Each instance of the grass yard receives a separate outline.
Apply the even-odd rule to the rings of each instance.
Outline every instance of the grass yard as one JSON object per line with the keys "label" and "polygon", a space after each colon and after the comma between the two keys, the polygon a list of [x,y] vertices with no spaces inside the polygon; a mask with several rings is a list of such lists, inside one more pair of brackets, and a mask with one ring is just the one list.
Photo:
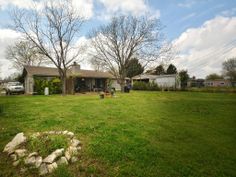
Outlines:
{"label": "grass yard", "polygon": [[70,166],[60,168],[49,176],[109,176],[169,176],[182,177],[186,176],[197,177],[225,177],[236,176],[236,94],[216,93],[178,92],[132,92],[129,94],[118,94],[118,98],[107,98],[101,101],[97,95],[68,96],[64,97],[59,95],[51,96],[16,96],[0,97],[0,176],[37,176],[36,172],[32,170],[26,174],[21,174],[20,169],[12,166],[11,162],[2,151],[5,145],[19,132],[24,132],[27,134],[39,131],[60,130],[68,130],[74,132],[79,140],[83,143],[82,148],[80,161]]}

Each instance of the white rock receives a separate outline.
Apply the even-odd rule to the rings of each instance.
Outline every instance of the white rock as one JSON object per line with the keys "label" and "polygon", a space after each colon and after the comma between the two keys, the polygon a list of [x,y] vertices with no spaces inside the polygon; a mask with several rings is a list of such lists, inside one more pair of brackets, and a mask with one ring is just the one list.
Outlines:
{"label": "white rock", "polygon": [[75,138],[74,137],[71,141],[71,146],[77,147],[77,146],[81,144],[79,140]]}
{"label": "white rock", "polygon": [[24,167],[20,169],[21,174],[22,173],[25,173],[27,170],[28,169]]}
{"label": "white rock", "polygon": [[71,137],[75,136],[74,135],[74,133],[72,132],[68,132],[67,135]]}
{"label": "white rock", "polygon": [[44,175],[48,173],[47,165],[44,163],[42,163],[39,169],[39,175]]}
{"label": "white rock", "polygon": [[71,159],[72,164],[73,163],[77,161],[78,161],[78,157],[73,156]]}
{"label": "white rock", "polygon": [[79,146],[78,148],[77,146],[77,149],[79,152],[82,148]]}
{"label": "white rock", "polygon": [[43,157],[39,156],[37,158],[36,156],[35,163],[35,167],[38,168],[39,168],[42,163],[42,158]]}
{"label": "white rock", "polygon": [[54,133],[58,135],[63,134],[63,131],[57,131]]}
{"label": "white rock", "polygon": [[36,161],[36,160],[35,156],[30,156],[32,157],[26,157],[24,161],[26,165],[34,165]]}
{"label": "white rock", "polygon": [[71,157],[71,155],[69,151],[66,151],[65,154],[66,159],[69,161],[70,161]]}
{"label": "white rock", "polygon": [[64,133],[63,134],[65,135],[69,132],[67,130],[62,132]]}
{"label": "white rock", "polygon": [[46,134],[56,134],[56,132],[54,131],[50,131]]}
{"label": "white rock", "polygon": [[59,165],[67,164],[66,165],[68,164],[67,158],[63,156],[57,161],[58,166]]}
{"label": "white rock", "polygon": [[36,152],[32,152],[34,153],[30,153],[28,156],[28,157],[37,156],[39,154]]}
{"label": "white rock", "polygon": [[38,132],[35,133],[31,135],[32,138],[36,138],[42,135]]}
{"label": "white rock", "polygon": [[27,150],[25,149],[18,149],[16,150],[15,151],[15,152],[19,158],[26,156]]}
{"label": "white rock", "polygon": [[13,162],[13,166],[18,166],[20,162],[20,160],[16,160],[18,161]]}
{"label": "white rock", "polygon": [[53,163],[48,165],[47,166],[49,173],[53,172],[57,167],[58,167],[56,162]]}
{"label": "white rock", "polygon": [[15,154],[11,154],[10,156],[14,162],[15,161],[17,160],[17,155]]}
{"label": "white rock", "polygon": [[65,156],[69,162],[69,159],[70,161],[71,157],[78,154],[78,152],[77,148],[73,146],[69,146],[66,151],[65,154]]}
{"label": "white rock", "polygon": [[20,132],[22,133],[18,133],[12,140],[12,141],[8,143],[5,147],[3,151],[4,152],[12,153],[19,145],[25,142],[26,142],[26,136],[25,138],[24,133]]}
{"label": "white rock", "polygon": [[62,149],[58,149],[56,150],[44,159],[43,162],[48,163],[53,163],[55,159],[56,159],[61,156],[62,156],[62,155],[64,151],[63,147]]}

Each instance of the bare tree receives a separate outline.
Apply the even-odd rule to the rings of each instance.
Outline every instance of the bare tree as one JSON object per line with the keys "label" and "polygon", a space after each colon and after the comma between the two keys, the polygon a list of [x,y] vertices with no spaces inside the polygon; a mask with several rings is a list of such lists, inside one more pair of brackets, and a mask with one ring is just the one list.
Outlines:
{"label": "bare tree", "polygon": [[28,41],[19,41],[21,42],[17,42],[13,45],[8,46],[5,52],[6,58],[13,62],[13,65],[15,69],[22,70],[24,66],[25,65],[35,66],[39,66],[42,64],[48,63],[44,55],[41,54],[40,51],[32,42]]}
{"label": "bare tree", "polygon": [[227,76],[231,82],[232,86],[235,86],[234,83],[236,80],[236,57],[232,58],[231,58],[223,62],[223,75]]}
{"label": "bare tree", "polygon": [[131,16],[121,16],[117,17],[114,17],[110,23],[99,28],[91,32],[90,36],[93,49],[91,53],[92,57],[96,62],[101,63],[114,75],[119,82],[123,92],[125,84],[125,79],[127,75],[126,69],[129,62],[132,58],[138,58],[140,63],[145,67],[159,59],[164,55],[162,54],[167,54],[170,50],[170,46],[164,45],[163,40],[164,39],[162,33],[161,34],[162,27],[160,23],[157,19],[152,19],[144,17],[140,18],[135,17]]}
{"label": "bare tree", "polygon": [[49,0],[44,6],[40,11],[36,6],[33,10],[17,10],[13,11],[12,16],[14,23],[14,29],[23,34],[25,39],[32,42],[44,56],[46,56],[58,69],[59,74],[62,82],[62,91],[63,95],[66,94],[66,86],[67,72],[70,66],[76,61],[78,62],[78,57],[81,51],[77,48],[75,44],[79,34],[81,26],[84,22],[84,18],[79,14],[73,6],[71,0]]}

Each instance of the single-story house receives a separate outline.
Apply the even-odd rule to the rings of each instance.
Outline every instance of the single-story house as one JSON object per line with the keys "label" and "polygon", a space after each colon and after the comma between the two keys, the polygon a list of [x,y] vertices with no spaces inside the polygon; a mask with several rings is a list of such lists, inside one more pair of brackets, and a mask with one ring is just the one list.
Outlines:
{"label": "single-story house", "polygon": [[132,83],[134,83],[136,81],[149,82],[153,82],[157,84],[160,88],[173,88],[175,89],[180,88],[180,80],[178,74],[162,75],[155,75],[145,74],[141,74],[132,78]]}
{"label": "single-story house", "polygon": [[222,79],[219,79],[215,80],[206,80],[204,83],[205,86],[208,87],[230,87],[232,85],[230,81],[228,80]]}
{"label": "single-story house", "polygon": [[[71,94],[76,92],[85,91],[95,91],[106,90],[108,86],[109,83],[111,83],[111,86],[115,88],[116,90],[120,90],[120,86],[117,82],[117,81],[113,76],[113,75],[108,72],[104,72],[91,70],[87,70],[81,69],[79,65],[75,63],[67,72],[67,77],[68,77],[66,85],[67,85],[67,93]],[[35,92],[34,89],[34,79],[37,78],[42,78],[50,80],[51,79],[57,77],[59,77],[59,73],[57,68],[48,67],[34,66],[25,66],[23,72],[24,79],[25,93],[28,94],[32,94]]]}
{"label": "single-story house", "polygon": [[204,87],[204,84],[205,80],[204,79],[200,79],[192,78],[193,79],[189,79],[187,83],[187,86],[190,87],[195,87],[199,88]]}

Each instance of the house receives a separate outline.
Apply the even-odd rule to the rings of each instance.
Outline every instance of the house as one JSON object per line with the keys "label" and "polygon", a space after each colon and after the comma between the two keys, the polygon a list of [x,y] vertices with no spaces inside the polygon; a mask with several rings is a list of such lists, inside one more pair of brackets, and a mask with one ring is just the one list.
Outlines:
{"label": "house", "polygon": [[[114,77],[108,72],[104,72],[91,70],[87,70],[81,69],[79,65],[75,63],[67,72],[67,93],[71,94],[76,92],[91,91],[99,91],[107,89],[109,83],[112,83],[111,87],[115,87],[116,90],[120,90],[120,87]],[[34,82],[36,78],[43,78],[49,80],[59,77],[59,73],[57,68],[36,66],[25,66],[23,72],[25,88],[25,93],[28,94],[32,94],[35,92],[34,89]]]}
{"label": "house", "polygon": [[187,87],[195,87],[199,88],[204,87],[204,84],[205,80],[203,79],[197,79],[194,77],[190,79],[189,79],[187,83]]}
{"label": "house", "polygon": [[160,88],[173,88],[175,89],[180,88],[180,80],[178,74],[162,75],[156,75],[144,74],[140,74],[142,75],[138,75],[132,78],[132,83],[134,83],[136,81],[140,81],[148,83],[149,82],[153,82],[157,84]]}
{"label": "house", "polygon": [[221,79],[218,79],[214,80],[206,80],[204,83],[205,86],[208,87],[230,87],[231,86],[231,82],[229,80]]}

